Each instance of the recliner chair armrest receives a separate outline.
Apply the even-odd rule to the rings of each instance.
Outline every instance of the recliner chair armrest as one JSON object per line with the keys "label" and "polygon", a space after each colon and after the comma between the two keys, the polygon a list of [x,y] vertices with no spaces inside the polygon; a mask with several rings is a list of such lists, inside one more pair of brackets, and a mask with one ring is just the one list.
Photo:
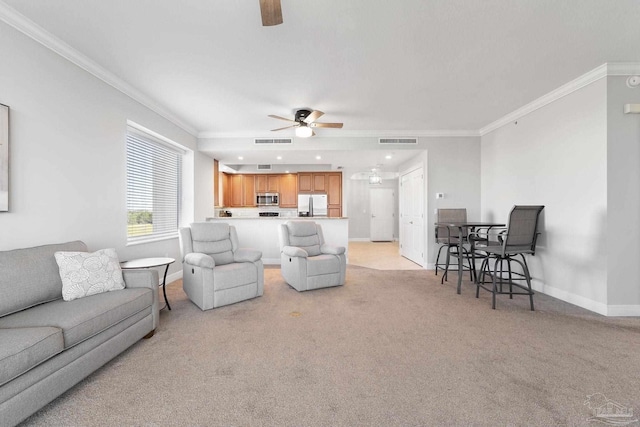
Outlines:
{"label": "recliner chair armrest", "polygon": [[339,255],[344,254],[346,250],[345,247],[329,245],[325,244],[323,245],[322,245],[320,249],[323,254],[328,254]]}
{"label": "recliner chair armrest", "polygon": [[262,252],[258,250],[246,248],[238,248],[234,253],[234,262],[255,262],[261,259],[262,255]]}
{"label": "recliner chair armrest", "polygon": [[214,259],[210,256],[202,253],[197,253],[193,252],[185,255],[184,260],[185,263],[191,265],[204,268],[208,268],[212,269],[215,267],[215,263]]}
{"label": "recliner chair armrest", "polygon": [[308,256],[308,252],[303,249],[298,247],[288,246],[284,246],[282,249],[282,253],[287,256],[292,257],[300,257],[307,258]]}

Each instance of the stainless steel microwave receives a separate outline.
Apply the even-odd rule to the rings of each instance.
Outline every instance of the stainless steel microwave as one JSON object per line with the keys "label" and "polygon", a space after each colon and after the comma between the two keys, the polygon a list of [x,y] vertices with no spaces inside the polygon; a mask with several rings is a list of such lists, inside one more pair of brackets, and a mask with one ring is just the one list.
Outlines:
{"label": "stainless steel microwave", "polygon": [[256,206],[279,206],[279,193],[256,193]]}

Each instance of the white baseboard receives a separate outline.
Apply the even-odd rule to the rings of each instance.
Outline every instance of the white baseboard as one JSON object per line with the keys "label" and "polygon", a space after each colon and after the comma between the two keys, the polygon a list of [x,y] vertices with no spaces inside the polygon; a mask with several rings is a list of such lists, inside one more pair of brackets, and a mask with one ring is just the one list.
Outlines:
{"label": "white baseboard", "polygon": [[532,285],[534,290],[588,310],[609,317],[633,317],[640,316],[640,305],[609,305],[592,300],[588,298],[547,285],[540,285],[534,281]]}
{"label": "white baseboard", "polygon": [[640,305],[607,305],[607,316],[630,317],[640,317]]}
{"label": "white baseboard", "polygon": [[351,242],[369,242],[371,241],[370,238],[349,238],[348,240]]}

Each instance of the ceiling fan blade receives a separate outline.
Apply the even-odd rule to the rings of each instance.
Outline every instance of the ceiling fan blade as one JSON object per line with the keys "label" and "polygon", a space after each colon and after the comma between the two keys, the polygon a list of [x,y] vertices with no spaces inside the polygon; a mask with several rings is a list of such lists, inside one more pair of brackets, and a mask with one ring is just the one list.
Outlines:
{"label": "ceiling fan blade", "polygon": [[311,127],[328,128],[341,128],[343,127],[343,123],[311,123],[310,125]]}
{"label": "ceiling fan blade", "polygon": [[281,127],[283,128],[272,129],[271,131],[278,131],[286,129],[298,127],[300,125],[290,125],[292,126]]}
{"label": "ceiling fan blade", "polygon": [[290,119],[282,117],[275,115],[270,115],[267,117],[269,117],[273,118],[287,121],[297,123],[295,120]]}
{"label": "ceiling fan blade", "polygon": [[313,110],[303,121],[308,124],[309,124],[313,122],[325,114],[324,113],[320,111],[316,110]]}
{"label": "ceiling fan blade", "polygon": [[271,26],[278,25],[283,23],[281,4],[280,0],[260,0],[260,4],[262,21],[262,26]]}

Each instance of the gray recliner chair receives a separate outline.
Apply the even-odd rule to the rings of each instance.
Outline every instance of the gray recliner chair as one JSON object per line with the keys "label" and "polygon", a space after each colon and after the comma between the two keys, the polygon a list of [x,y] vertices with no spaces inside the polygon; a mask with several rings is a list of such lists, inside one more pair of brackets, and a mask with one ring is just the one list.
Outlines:
{"label": "gray recliner chair", "polygon": [[264,271],[261,252],[253,249],[239,248],[236,228],[225,223],[205,223],[194,223],[189,227],[180,228],[179,235],[183,267],[183,288],[190,300],[203,310],[215,308],[253,298],[263,295],[264,283]]}
{"label": "gray recliner chair", "polygon": [[303,291],[327,287],[339,286],[345,284],[346,268],[346,261],[345,248],[325,244],[321,226],[312,221],[290,221],[280,225],[281,271],[286,282],[298,291]]}

